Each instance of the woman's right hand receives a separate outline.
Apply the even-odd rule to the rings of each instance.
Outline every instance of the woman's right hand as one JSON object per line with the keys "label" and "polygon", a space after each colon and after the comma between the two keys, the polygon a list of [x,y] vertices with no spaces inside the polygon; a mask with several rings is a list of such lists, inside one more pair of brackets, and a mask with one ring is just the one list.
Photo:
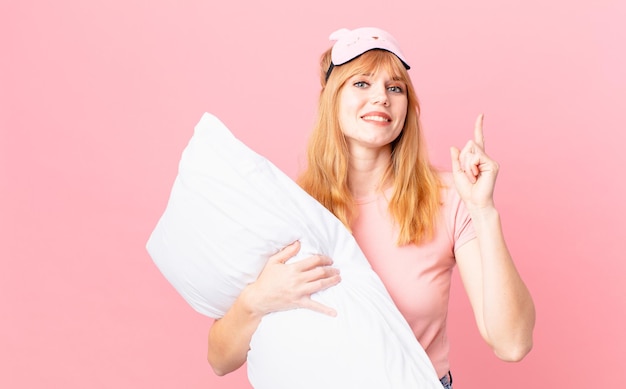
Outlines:
{"label": "woman's right hand", "polygon": [[300,242],[294,242],[269,258],[264,268],[255,282],[248,285],[221,319],[215,321],[210,329],[208,339],[208,361],[217,375],[225,375],[241,367],[246,360],[251,339],[263,317],[267,313],[299,308],[306,308],[332,316],[337,315],[335,310],[311,299],[312,294],[338,284],[340,280],[339,270],[331,267],[333,261],[325,256],[315,255],[287,265],[288,260],[297,254],[300,249]]}
{"label": "woman's right hand", "polygon": [[291,258],[297,254],[300,249],[300,242],[296,241],[270,257],[264,268],[256,281],[248,286],[244,291],[248,306],[263,315],[272,312],[301,308],[305,308],[331,316],[336,316],[336,310],[311,299],[311,295],[322,290],[326,289],[339,283],[341,279],[338,269],[331,267],[333,262],[329,257],[321,255],[315,255],[290,264],[285,263]]}

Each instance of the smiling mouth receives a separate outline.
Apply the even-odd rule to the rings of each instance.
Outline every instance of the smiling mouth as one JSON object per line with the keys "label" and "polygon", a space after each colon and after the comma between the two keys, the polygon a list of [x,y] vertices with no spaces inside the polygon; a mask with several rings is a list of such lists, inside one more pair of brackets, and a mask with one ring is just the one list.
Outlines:
{"label": "smiling mouth", "polygon": [[363,116],[362,119],[364,120],[382,122],[391,122],[391,119],[379,116]]}

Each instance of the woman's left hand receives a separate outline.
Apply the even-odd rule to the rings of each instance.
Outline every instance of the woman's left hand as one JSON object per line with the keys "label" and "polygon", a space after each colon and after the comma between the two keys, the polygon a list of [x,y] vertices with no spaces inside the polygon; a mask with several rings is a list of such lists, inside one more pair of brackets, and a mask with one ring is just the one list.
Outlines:
{"label": "woman's left hand", "polygon": [[483,123],[484,115],[482,114],[476,119],[474,131],[474,139],[469,141],[461,151],[454,147],[450,148],[452,163],[452,169],[455,185],[462,199],[469,210],[489,207],[493,207],[493,195],[495,183],[499,168],[498,163],[491,159],[485,152],[483,130]]}

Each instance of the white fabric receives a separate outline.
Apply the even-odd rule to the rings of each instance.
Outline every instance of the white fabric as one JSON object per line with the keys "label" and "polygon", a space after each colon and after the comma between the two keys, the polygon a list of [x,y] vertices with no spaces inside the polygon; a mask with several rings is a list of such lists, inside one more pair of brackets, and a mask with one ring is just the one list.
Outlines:
{"label": "white fabric", "polygon": [[317,301],[337,309],[338,316],[333,318],[304,309],[273,313],[265,316],[252,339],[248,356],[248,377],[256,389],[405,388],[442,388],[431,363],[351,235],[339,220],[271,163],[239,142],[216,117],[206,113],[197,125],[194,134],[182,155],[177,176],[165,211],[146,244],[149,253],[164,276],[196,311],[217,319],[226,312],[244,287],[255,280],[269,256],[295,240],[301,240],[301,250],[293,262],[315,253],[329,255],[341,272],[342,280],[340,284],[313,296]]}

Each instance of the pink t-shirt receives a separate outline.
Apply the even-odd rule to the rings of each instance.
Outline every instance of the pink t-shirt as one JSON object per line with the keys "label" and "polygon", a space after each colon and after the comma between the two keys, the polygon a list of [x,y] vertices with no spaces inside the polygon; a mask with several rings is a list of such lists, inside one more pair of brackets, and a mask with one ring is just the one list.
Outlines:
{"label": "pink t-shirt", "polygon": [[413,244],[400,247],[396,245],[398,233],[398,228],[387,211],[388,199],[392,193],[390,189],[374,197],[357,199],[358,215],[352,226],[354,236],[375,271],[380,277],[400,311],[408,322],[417,338],[427,352],[440,378],[449,371],[449,345],[446,329],[449,295],[452,271],[455,264],[454,250],[475,237],[470,216],[456,190],[450,173],[444,173],[440,175],[445,187],[442,192],[443,203],[437,223],[433,240],[418,246]]}

